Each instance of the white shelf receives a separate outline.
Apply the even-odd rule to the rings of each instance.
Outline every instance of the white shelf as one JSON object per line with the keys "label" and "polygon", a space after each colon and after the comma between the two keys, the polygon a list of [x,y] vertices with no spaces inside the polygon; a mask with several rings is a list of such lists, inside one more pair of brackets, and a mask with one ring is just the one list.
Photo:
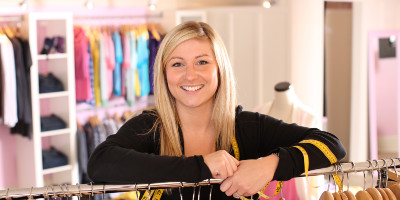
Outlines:
{"label": "white shelf", "polygon": [[68,91],[59,91],[61,92],[56,92],[44,93],[40,93],[39,95],[39,99],[51,98],[62,97],[66,97],[70,94],[69,93]]}
{"label": "white shelf", "polygon": [[57,167],[46,169],[43,170],[43,175],[52,174],[56,173],[61,172],[67,171],[72,169],[72,166],[70,165],[67,165],[63,166]]}
{"label": "white shelf", "polygon": [[41,137],[57,136],[58,135],[69,134],[71,132],[69,128],[64,128],[66,129],[61,129],[57,130],[47,131],[41,132]]}
{"label": "white shelf", "polygon": [[68,54],[64,53],[57,53],[53,54],[39,54],[37,58],[39,60],[45,60],[60,59],[64,59],[68,58]]}

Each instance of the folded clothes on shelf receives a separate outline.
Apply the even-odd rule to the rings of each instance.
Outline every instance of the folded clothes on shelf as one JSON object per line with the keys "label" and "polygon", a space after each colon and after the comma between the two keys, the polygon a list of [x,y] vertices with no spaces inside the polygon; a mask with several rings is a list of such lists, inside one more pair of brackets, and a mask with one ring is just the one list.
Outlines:
{"label": "folded clothes on shelf", "polygon": [[64,89],[63,85],[60,80],[51,73],[47,73],[49,74],[39,74],[39,93],[44,93],[53,92],[64,91]]}
{"label": "folded clothes on shelf", "polygon": [[68,159],[66,155],[56,149],[52,146],[51,146],[49,150],[42,150],[42,159],[43,169],[53,168],[56,167],[63,166],[68,164]]}
{"label": "folded clothes on shelf", "polygon": [[42,116],[40,120],[41,131],[47,131],[61,129],[66,128],[66,123],[59,117],[53,114],[49,115],[51,116]]}

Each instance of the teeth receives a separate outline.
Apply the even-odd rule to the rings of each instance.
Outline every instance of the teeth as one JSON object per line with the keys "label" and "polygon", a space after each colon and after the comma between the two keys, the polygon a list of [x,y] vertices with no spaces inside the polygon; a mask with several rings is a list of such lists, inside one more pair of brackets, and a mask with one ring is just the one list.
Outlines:
{"label": "teeth", "polygon": [[203,87],[202,86],[202,85],[193,87],[186,86],[182,86],[183,89],[189,91],[195,91]]}

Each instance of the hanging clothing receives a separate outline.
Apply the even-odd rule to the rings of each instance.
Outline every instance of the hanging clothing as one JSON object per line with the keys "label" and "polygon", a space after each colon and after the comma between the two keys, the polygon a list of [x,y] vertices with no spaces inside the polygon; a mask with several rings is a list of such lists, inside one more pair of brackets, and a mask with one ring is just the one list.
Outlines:
{"label": "hanging clothing", "polygon": [[105,58],[105,54],[106,54],[105,50],[105,46],[106,46],[104,37],[102,33],[99,33],[98,35],[99,49],[99,65],[100,85],[100,92],[101,102],[102,106],[106,107],[108,104],[108,94],[107,96],[108,87],[110,87],[112,86],[108,84],[107,79],[107,66]]}
{"label": "hanging clothing", "polygon": [[31,138],[32,136],[32,121],[31,94],[30,73],[30,69],[32,62],[30,52],[29,42],[20,38],[11,38],[10,40],[13,44],[15,63],[16,76],[17,86],[17,99],[18,121],[16,125],[11,128],[11,134],[19,134],[26,137]]}
{"label": "hanging clothing", "polygon": [[79,101],[86,101],[92,99],[91,82],[90,75],[89,62],[90,56],[88,50],[88,41],[85,33],[83,29],[79,27],[74,27],[74,44],[75,66],[75,78],[76,100]]}
{"label": "hanging clothing", "polygon": [[136,36],[135,31],[132,30],[127,33],[126,32],[126,37],[129,41],[130,62],[128,67],[127,65],[126,80],[126,86],[127,90],[126,95],[127,102],[129,106],[133,106],[135,102],[135,98],[136,84],[139,84],[138,77],[136,76],[137,66],[136,42]]}
{"label": "hanging clothing", "polygon": [[17,87],[15,65],[14,54],[14,50],[11,41],[4,35],[0,35],[0,49],[2,66],[3,93],[2,100],[3,106],[3,124],[10,127],[14,127],[18,121],[17,100]]}
{"label": "hanging clothing", "polygon": [[108,99],[112,96],[113,90],[113,71],[115,68],[115,60],[116,62],[115,55],[115,51],[114,44],[112,40],[110,35],[105,31],[103,31],[104,46],[104,50],[105,54],[104,55],[107,68],[106,73],[107,80],[106,81],[108,85],[107,90],[107,99]]}
{"label": "hanging clothing", "polygon": [[149,70],[149,55],[148,42],[147,38],[149,38],[148,36],[148,32],[146,31],[141,33],[137,39],[137,63],[138,73],[140,81],[140,96],[145,96],[149,94],[150,92]]}
{"label": "hanging clothing", "polygon": [[126,95],[127,89],[127,72],[130,67],[131,58],[129,57],[131,56],[130,51],[130,47],[129,36],[128,32],[123,32],[125,33],[121,33],[122,44],[123,54],[122,70],[121,81],[121,88],[122,96],[127,97],[127,93]]}
{"label": "hanging clothing", "polygon": [[98,32],[94,30],[92,32],[88,34],[88,37],[90,46],[91,54],[93,64],[93,68],[94,78],[93,76],[94,82],[94,95],[95,105],[97,106],[101,106],[100,81],[100,70],[99,61],[100,63],[99,56],[99,48],[98,39],[95,38],[98,37]]}
{"label": "hanging clothing", "polygon": [[149,31],[149,47],[148,45],[149,53],[149,72],[150,90],[150,94],[153,94],[154,92],[154,64],[156,56],[161,40],[157,40],[153,35],[151,31]]}
{"label": "hanging clothing", "polygon": [[121,65],[123,61],[123,55],[121,41],[120,35],[118,32],[114,32],[112,35],[112,40],[114,45],[115,61],[115,65],[113,73],[113,94],[119,96],[123,95],[122,94],[121,89]]}

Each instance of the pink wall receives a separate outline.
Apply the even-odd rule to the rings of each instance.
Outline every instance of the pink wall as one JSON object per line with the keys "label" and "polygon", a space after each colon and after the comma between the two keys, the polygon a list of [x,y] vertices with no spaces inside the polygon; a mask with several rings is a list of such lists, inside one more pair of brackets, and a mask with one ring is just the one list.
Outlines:
{"label": "pink wall", "polygon": [[375,66],[376,101],[377,117],[377,130],[378,136],[396,136],[398,133],[397,125],[398,121],[397,111],[398,103],[397,93],[398,89],[397,80],[399,79],[397,71],[399,66],[398,58],[387,58],[383,59],[380,59],[376,62],[377,66]]}
{"label": "pink wall", "polygon": [[11,135],[9,127],[2,125],[0,125],[0,189],[4,188],[13,187],[17,186],[18,182],[17,180],[16,161],[16,150],[15,135]]}

